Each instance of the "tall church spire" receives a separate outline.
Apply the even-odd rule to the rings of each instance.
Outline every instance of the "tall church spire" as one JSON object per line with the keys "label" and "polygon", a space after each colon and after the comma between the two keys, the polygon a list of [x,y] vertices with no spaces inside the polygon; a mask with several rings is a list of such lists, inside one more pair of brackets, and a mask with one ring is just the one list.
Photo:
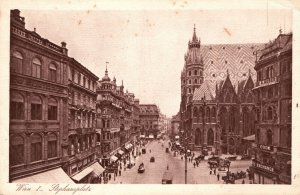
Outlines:
{"label": "tall church spire", "polygon": [[189,48],[200,48],[200,38],[199,40],[196,34],[196,28],[194,23],[194,27],[192,39],[193,40],[189,41]]}
{"label": "tall church spire", "polygon": [[192,40],[192,42],[198,42],[198,39],[196,35],[196,31],[195,24],[194,25],[194,30]]}

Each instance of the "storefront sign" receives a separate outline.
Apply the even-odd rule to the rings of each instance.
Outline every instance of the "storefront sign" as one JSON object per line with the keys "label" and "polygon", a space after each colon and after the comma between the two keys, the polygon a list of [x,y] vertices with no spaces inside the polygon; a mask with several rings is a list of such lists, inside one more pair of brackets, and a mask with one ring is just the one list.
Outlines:
{"label": "storefront sign", "polygon": [[261,145],[259,145],[259,148],[263,150],[272,151],[273,151],[273,146]]}
{"label": "storefront sign", "polygon": [[257,162],[255,164],[256,167],[272,172],[274,172],[274,168],[266,165],[261,164]]}

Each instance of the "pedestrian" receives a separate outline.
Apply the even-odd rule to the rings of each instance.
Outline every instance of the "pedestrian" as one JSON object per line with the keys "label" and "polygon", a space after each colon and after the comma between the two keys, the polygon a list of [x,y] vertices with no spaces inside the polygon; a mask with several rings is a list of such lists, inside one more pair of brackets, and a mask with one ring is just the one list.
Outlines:
{"label": "pedestrian", "polygon": [[216,175],[216,167],[214,170],[214,175]]}
{"label": "pedestrian", "polygon": [[210,170],[209,174],[210,172],[210,176],[212,174],[212,170]]}
{"label": "pedestrian", "polygon": [[181,160],[183,160],[183,156],[181,156]]}
{"label": "pedestrian", "polygon": [[169,166],[167,164],[167,170],[169,170]]}
{"label": "pedestrian", "polygon": [[218,182],[220,177],[219,173],[218,172],[217,176]]}
{"label": "pedestrian", "polygon": [[111,180],[111,174],[109,174],[109,180]]}
{"label": "pedestrian", "polygon": [[121,168],[119,171],[119,176],[121,176]]}
{"label": "pedestrian", "polygon": [[193,164],[195,169],[196,163],[194,162]]}
{"label": "pedestrian", "polygon": [[245,184],[244,178],[242,181],[242,184]]}
{"label": "pedestrian", "polygon": [[101,185],[102,181],[102,175],[99,179],[99,182]]}
{"label": "pedestrian", "polygon": [[150,152],[151,154],[151,150],[150,148]]}

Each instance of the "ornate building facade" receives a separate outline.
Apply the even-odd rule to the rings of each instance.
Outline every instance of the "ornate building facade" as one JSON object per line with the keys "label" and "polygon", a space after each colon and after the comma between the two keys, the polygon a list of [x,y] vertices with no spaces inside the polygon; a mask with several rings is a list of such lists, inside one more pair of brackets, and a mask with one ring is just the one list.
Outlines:
{"label": "ornate building facade", "polygon": [[257,57],[255,68],[257,72],[258,78],[254,90],[256,97],[257,114],[259,119],[256,128],[256,140],[254,147],[256,150],[256,156],[251,168],[254,173],[253,183],[271,184],[274,183],[287,184],[291,184],[291,134],[292,95],[292,34],[281,34],[281,31],[276,39],[265,45],[264,49],[256,51]]}
{"label": "ornate building facade", "polygon": [[231,44],[209,45],[201,45],[200,39],[196,35],[195,27],[192,39],[188,44],[188,50],[184,57],[185,63],[181,76],[180,131],[185,132],[180,136],[187,136],[190,148],[197,150],[207,150],[218,154],[223,153],[240,154],[244,153],[246,149],[242,146],[242,139],[255,133],[255,127],[256,115],[254,97],[252,90],[256,77],[254,73],[254,65],[255,59],[253,52],[262,46],[261,44]]}
{"label": "ornate building facade", "polygon": [[[86,171],[93,164],[96,163],[96,146],[98,149],[100,144],[96,145],[96,141],[98,142],[96,135],[96,127],[95,129],[96,121],[96,84],[98,77],[92,73],[81,64],[73,58],[69,58],[68,69],[68,86],[69,90],[68,113],[68,133],[69,151],[68,149],[69,161],[65,166],[68,173],[76,182],[83,183],[91,183],[94,178],[92,172]],[[85,176],[80,172],[86,172]]]}
{"label": "ornate building facade", "polygon": [[138,123],[138,111],[135,107],[138,105],[138,101],[134,97],[133,93],[124,92],[123,80],[121,86],[117,86],[115,78],[111,81],[106,68],[105,75],[102,80],[98,81],[96,90],[97,94],[97,131],[101,133],[101,155],[97,157],[102,158],[102,165],[108,166],[110,161],[110,157],[117,153],[119,149],[129,148],[129,142],[133,142],[133,134],[139,132]]}
{"label": "ornate building facade", "polygon": [[[11,29],[10,33],[11,37],[10,48],[10,105],[9,150],[9,179],[13,182],[27,182],[31,181],[30,176],[37,174],[43,173],[46,179],[52,173],[66,175],[60,167],[68,161],[68,84],[67,75],[68,51],[64,42],[59,46],[40,36],[36,31],[30,31],[25,28],[25,18],[21,17],[19,10],[11,10]],[[65,181],[69,182],[70,178]]]}

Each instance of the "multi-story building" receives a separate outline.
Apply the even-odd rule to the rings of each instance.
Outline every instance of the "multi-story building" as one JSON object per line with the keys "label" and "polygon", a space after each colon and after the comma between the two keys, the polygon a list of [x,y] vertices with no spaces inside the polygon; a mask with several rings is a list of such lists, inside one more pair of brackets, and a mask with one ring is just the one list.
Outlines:
{"label": "multi-story building", "polygon": [[136,115],[136,109],[133,108],[134,104],[134,94],[129,92],[124,93],[123,80],[121,86],[117,86],[116,81],[116,77],[111,81],[106,68],[105,75],[102,79],[98,81],[96,90],[97,94],[97,131],[101,131],[101,153],[98,157],[102,159],[102,165],[107,166],[109,165],[112,156],[118,152],[118,150],[126,148],[128,149],[131,145],[127,142],[130,142],[130,136],[132,133],[133,122],[136,121],[136,116],[132,118],[133,114],[133,109]]}
{"label": "multi-story building", "polygon": [[254,73],[254,69],[255,57],[253,53],[256,49],[262,46],[261,44],[230,44],[208,45],[201,45],[200,39],[196,35],[195,28],[192,39],[188,44],[188,50],[185,56],[185,64],[181,76],[181,85],[180,128],[188,138],[189,148],[197,150],[205,150],[212,151],[216,153],[236,153],[240,154],[245,152],[246,148],[243,148],[242,139],[254,134],[255,126],[255,109],[254,96],[252,90],[256,77]]}
{"label": "multi-story building", "polygon": [[281,34],[281,31],[276,39],[265,45],[264,49],[256,51],[257,57],[255,68],[257,72],[257,81],[254,90],[256,97],[257,114],[258,122],[256,126],[256,142],[253,147],[256,149],[256,156],[251,168],[254,173],[253,183],[271,184],[275,183],[286,184],[291,184],[291,127],[292,83],[292,34]]}
{"label": "multi-story building", "polygon": [[171,129],[170,136],[173,138],[178,135],[180,134],[180,128],[179,130],[180,124],[180,113],[175,114],[177,115],[172,116],[171,123]]}
{"label": "multi-story building", "polygon": [[132,120],[131,131],[131,135],[130,140],[134,141],[132,142],[134,143],[139,139],[140,135],[140,120],[139,116],[140,114],[139,103],[139,99],[134,99],[134,104],[132,106]]}
{"label": "multi-story building", "polygon": [[[95,143],[99,141],[99,136],[96,136],[95,122],[96,120],[96,83],[99,78],[73,58],[70,58],[68,65],[68,85],[69,89],[68,114],[68,122],[69,130],[68,128],[69,156],[68,164],[66,164],[68,174],[77,182],[82,183],[91,183],[94,178],[90,167],[92,165],[96,162],[96,147],[101,147]],[[85,171],[88,169],[91,171]]]}
{"label": "multi-story building", "polygon": [[158,107],[154,104],[140,104],[140,117],[141,135],[143,135],[146,137],[153,138],[157,138],[157,136],[159,133],[158,125],[159,117],[159,112]]}
{"label": "multi-story building", "polygon": [[[68,51],[64,42],[59,46],[40,36],[36,31],[30,31],[25,28],[25,18],[21,17],[19,10],[11,10],[10,55],[10,116],[9,139],[9,178],[11,182],[73,182],[62,169],[61,166],[68,161],[68,82],[67,75]],[[59,181],[52,179],[61,177]],[[35,176],[43,173],[42,177]]]}

